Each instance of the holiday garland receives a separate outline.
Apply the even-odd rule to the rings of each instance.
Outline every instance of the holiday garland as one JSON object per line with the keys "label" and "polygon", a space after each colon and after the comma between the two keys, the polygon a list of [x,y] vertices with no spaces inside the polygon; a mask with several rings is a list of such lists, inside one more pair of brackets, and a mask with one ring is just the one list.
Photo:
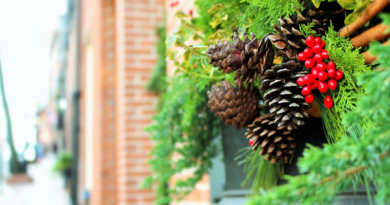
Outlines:
{"label": "holiday garland", "polygon": [[[278,180],[284,178],[282,162],[288,164],[293,154],[300,128],[308,116],[310,104],[320,107],[325,134],[331,144],[322,149],[311,147],[305,150],[304,157],[299,162],[300,172],[309,174],[296,177],[284,177],[290,181],[288,185],[275,188],[264,196],[256,196],[249,204],[274,204],[291,203],[324,204],[331,203],[337,194],[353,184],[362,183],[368,186],[371,182],[379,189],[384,188],[385,174],[389,153],[387,129],[390,114],[387,104],[389,93],[388,89],[389,59],[380,52],[388,52],[389,46],[371,43],[372,54],[363,53],[359,46],[368,45],[368,40],[362,42],[357,40],[377,25],[371,25],[364,34],[346,38],[345,29],[359,33],[359,28],[371,19],[362,20],[361,16],[379,11],[388,4],[380,0],[375,0],[373,4],[366,0],[346,1],[323,1],[317,0],[300,2],[289,0],[282,4],[277,1],[248,0],[243,3],[239,1],[216,0],[212,1],[196,0],[199,16],[188,21],[182,20],[182,27],[168,38],[169,56],[178,68],[164,97],[164,109],[155,117],[156,123],[149,129],[153,134],[152,139],[158,141],[150,163],[156,175],[146,181],[149,188],[153,181],[159,182],[157,194],[159,204],[165,204],[174,199],[179,199],[189,192],[211,165],[209,160],[216,152],[217,121],[212,112],[224,122],[240,128],[247,127],[246,137],[253,152],[246,148],[239,155],[240,164],[244,164],[247,172],[246,185],[250,184],[256,195],[262,189],[272,188]],[[195,168],[194,177],[167,187],[173,175],[189,168]],[[372,72],[367,63],[377,59],[382,71]],[[200,41],[199,45],[185,45],[188,38]],[[379,192],[377,202],[382,202],[389,193]],[[184,157],[177,162],[171,159],[175,152]],[[341,28],[340,21],[331,21],[340,18],[349,27]],[[177,52],[173,46],[184,47],[184,53]],[[386,35],[379,33],[375,38],[379,40],[385,39]],[[179,12],[178,18],[190,17]],[[389,22],[390,17],[386,16],[383,23]],[[182,54],[184,61],[176,60]],[[321,191],[327,195],[317,196]],[[258,104],[259,100],[265,101],[262,105]],[[379,84],[380,79],[387,87]],[[358,76],[362,76],[358,84]],[[185,149],[180,148],[184,143]]]}

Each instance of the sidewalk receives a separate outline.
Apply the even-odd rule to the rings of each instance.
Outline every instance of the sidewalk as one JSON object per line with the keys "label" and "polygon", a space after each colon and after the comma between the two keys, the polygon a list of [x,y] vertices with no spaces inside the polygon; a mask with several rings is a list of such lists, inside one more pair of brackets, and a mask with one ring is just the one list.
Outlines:
{"label": "sidewalk", "polygon": [[55,156],[49,154],[40,161],[35,164],[28,165],[28,174],[33,178],[33,182],[29,184],[15,185],[7,185],[5,182],[3,185],[3,191],[0,195],[0,205],[70,205],[69,194],[64,188],[64,181],[62,177],[58,174],[51,171],[52,168],[55,161]]}

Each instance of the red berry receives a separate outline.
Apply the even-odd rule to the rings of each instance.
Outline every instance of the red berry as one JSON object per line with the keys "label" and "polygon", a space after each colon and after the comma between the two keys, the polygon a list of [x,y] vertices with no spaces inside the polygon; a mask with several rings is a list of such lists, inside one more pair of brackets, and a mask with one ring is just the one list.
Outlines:
{"label": "red berry", "polygon": [[332,99],[328,94],[324,101],[324,103],[325,107],[329,109],[332,108],[333,104],[333,100]]}
{"label": "red berry", "polygon": [[329,57],[329,55],[327,51],[323,51],[322,50],[321,55],[324,59],[328,59]]}
{"label": "red berry", "polygon": [[249,145],[252,146],[255,141],[255,138],[253,137],[249,139]]}
{"label": "red berry", "polygon": [[320,53],[321,51],[321,46],[319,45],[315,45],[314,47],[313,45],[312,51],[315,53]]}
{"label": "red berry", "polygon": [[312,57],[313,55],[313,51],[309,48],[307,48],[303,51],[307,57]]}
{"label": "red berry", "polygon": [[308,85],[312,90],[315,89],[317,89],[319,84],[319,83],[316,79],[314,82]]}
{"label": "red berry", "polygon": [[326,64],[324,62],[320,62],[318,63],[317,63],[316,67],[319,72],[322,71],[324,71],[326,67]]}
{"label": "red berry", "polygon": [[326,42],[321,40],[320,46],[323,48],[324,48],[326,44],[324,43]]}
{"label": "red berry", "polygon": [[328,85],[329,89],[334,90],[337,88],[337,81],[333,79],[331,79],[328,81]]}
{"label": "red berry", "polygon": [[310,36],[307,37],[306,42],[307,47],[312,48],[314,45],[314,37],[310,35]]}
{"label": "red berry", "polygon": [[314,102],[315,99],[313,94],[308,94],[310,95],[305,96],[305,101],[308,103],[310,103]]}
{"label": "red berry", "polygon": [[315,45],[320,45],[321,43],[321,38],[319,37],[315,37],[314,40]]}
{"label": "red berry", "polygon": [[308,56],[303,52],[298,54],[298,59],[302,61],[306,61],[308,58]]}
{"label": "red berry", "polygon": [[310,84],[314,82],[316,77],[315,76],[311,74],[306,74],[308,75],[304,76],[304,80],[306,84]]}
{"label": "red berry", "polygon": [[343,72],[341,70],[337,70],[339,71],[336,71],[336,76],[333,78],[336,80],[341,80],[344,76]]}
{"label": "red berry", "polygon": [[312,90],[311,89],[309,86],[305,86],[305,88],[304,86],[301,92],[303,96],[304,94],[305,96],[310,94]]}
{"label": "red berry", "polygon": [[318,76],[318,69],[315,67],[311,69],[311,73],[316,79]]}
{"label": "red berry", "polygon": [[315,65],[315,61],[312,59],[307,59],[305,62],[305,67],[309,68],[309,69],[313,67]]}
{"label": "red berry", "polygon": [[178,5],[179,3],[179,1],[177,1],[176,0],[175,5]]}
{"label": "red berry", "polygon": [[189,11],[189,15],[193,15],[193,10],[191,8]]}
{"label": "red berry", "polygon": [[297,80],[297,84],[300,86],[302,86],[306,85],[306,83],[303,77],[299,77]]}
{"label": "red berry", "polygon": [[323,71],[318,73],[318,78],[320,81],[324,81],[327,80],[328,76],[326,72]]}
{"label": "red berry", "polygon": [[326,70],[328,71],[330,69],[335,69],[336,67],[334,62],[332,61],[330,61],[327,65]]}
{"label": "red berry", "polygon": [[319,82],[318,89],[321,93],[326,93],[328,89],[328,87],[327,83],[323,82]]}
{"label": "red berry", "polygon": [[175,3],[173,2],[172,3],[171,1],[170,6],[172,9],[175,5]]}
{"label": "red berry", "polygon": [[334,69],[329,69],[327,73],[329,78],[334,78],[336,75],[336,70]]}
{"label": "red berry", "polygon": [[323,59],[322,55],[318,53],[316,55],[315,53],[313,60],[314,58],[314,61],[318,63],[322,61]]}

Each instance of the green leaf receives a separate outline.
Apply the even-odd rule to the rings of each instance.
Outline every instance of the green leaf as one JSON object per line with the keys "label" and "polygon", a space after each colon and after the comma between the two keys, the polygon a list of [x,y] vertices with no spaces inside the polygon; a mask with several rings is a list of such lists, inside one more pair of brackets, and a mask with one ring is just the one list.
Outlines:
{"label": "green leaf", "polygon": [[349,25],[356,21],[359,15],[360,14],[355,13],[357,12],[353,12],[351,13],[346,17],[345,22],[346,25]]}
{"label": "green leaf", "polygon": [[361,6],[354,11],[355,12],[359,14],[359,15],[363,13],[365,11],[366,11],[370,4],[370,0],[365,0],[362,5],[359,5]]}
{"label": "green leaf", "polygon": [[208,59],[206,57],[202,57],[201,62],[201,64],[204,69],[208,69],[209,63],[208,64]]}
{"label": "green leaf", "polygon": [[356,9],[359,5],[357,0],[340,0],[336,1],[340,4],[340,6],[347,10],[352,10]]}
{"label": "green leaf", "polygon": [[173,35],[171,35],[170,37],[169,35],[168,42],[168,46],[167,46],[169,50],[172,46],[173,46],[176,40],[177,36]]}
{"label": "green leaf", "polygon": [[192,50],[188,50],[186,51],[185,51],[183,56],[184,62],[188,63],[192,53]]}
{"label": "green leaf", "polygon": [[319,8],[321,3],[321,0],[312,0],[313,3],[316,8]]}
{"label": "green leaf", "polygon": [[179,17],[179,19],[188,16],[182,11],[177,11],[175,15],[178,19]]}

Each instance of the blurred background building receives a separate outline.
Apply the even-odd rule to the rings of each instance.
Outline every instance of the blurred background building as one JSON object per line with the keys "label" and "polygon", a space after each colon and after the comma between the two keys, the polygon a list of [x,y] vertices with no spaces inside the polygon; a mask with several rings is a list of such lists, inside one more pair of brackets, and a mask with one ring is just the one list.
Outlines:
{"label": "blurred background building", "polygon": [[[179,21],[173,17],[177,10],[187,12],[194,8],[192,0],[179,1],[179,6],[170,7],[172,1],[162,0],[55,0],[41,2],[41,6],[50,4],[60,8],[56,15],[51,16],[52,25],[47,29],[48,65],[47,75],[39,80],[47,78],[47,99],[34,108],[37,117],[35,121],[36,140],[45,152],[56,153],[70,152],[73,158],[71,169],[66,175],[68,179],[67,187],[72,205],[97,205],[154,204],[153,190],[139,190],[144,178],[151,174],[146,162],[153,145],[144,131],[145,127],[151,123],[151,117],[155,112],[158,96],[146,90],[146,85],[157,59],[156,46],[158,38],[155,30],[166,22],[168,35],[177,28]],[[210,181],[208,176],[204,176],[203,180],[196,186],[195,191],[178,204],[210,204],[218,191],[210,192]],[[174,65],[168,65],[168,73],[172,73]],[[4,70],[13,69],[4,64]],[[37,157],[44,154],[40,153],[36,148]],[[2,49],[2,58],[7,50]],[[46,9],[53,9],[49,5]],[[8,77],[6,71],[4,77]]]}

